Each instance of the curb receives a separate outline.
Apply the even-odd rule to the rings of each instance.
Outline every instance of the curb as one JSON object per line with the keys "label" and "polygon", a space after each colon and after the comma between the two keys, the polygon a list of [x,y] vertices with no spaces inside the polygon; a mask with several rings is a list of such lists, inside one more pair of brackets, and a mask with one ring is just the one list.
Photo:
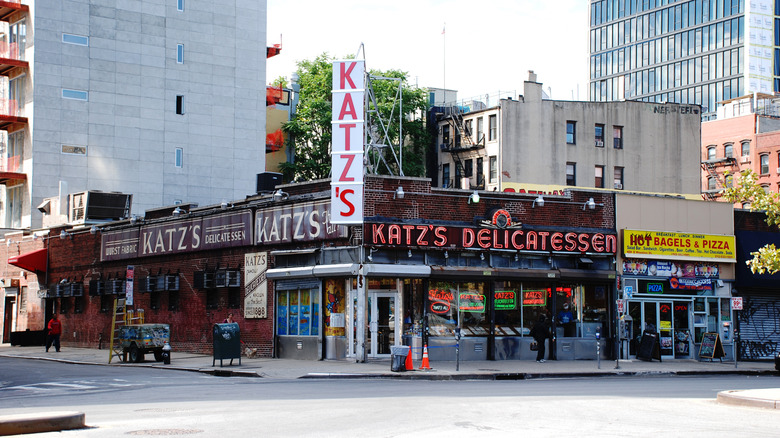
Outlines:
{"label": "curb", "polygon": [[67,430],[85,428],[85,414],[81,412],[71,411],[64,411],[60,412],[49,412],[42,414],[23,414],[4,416],[0,416],[0,435],[12,435],[48,432]]}
{"label": "curb", "polygon": [[731,390],[722,391],[717,394],[717,402],[730,405],[753,407],[772,409],[776,410],[780,409],[780,400],[748,396],[742,394],[750,393],[749,391]]}

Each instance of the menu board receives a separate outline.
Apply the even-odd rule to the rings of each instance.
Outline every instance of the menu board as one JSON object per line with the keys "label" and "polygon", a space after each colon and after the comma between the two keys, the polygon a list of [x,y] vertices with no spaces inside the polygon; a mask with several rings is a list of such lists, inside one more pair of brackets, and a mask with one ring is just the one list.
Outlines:
{"label": "menu board", "polygon": [[636,359],[651,361],[655,358],[661,361],[660,349],[658,343],[658,335],[654,333],[644,332],[641,338],[639,348],[636,354]]}
{"label": "menu board", "polygon": [[704,333],[702,337],[699,354],[699,358],[707,358],[711,359],[716,358],[722,359],[725,355],[718,333]]}

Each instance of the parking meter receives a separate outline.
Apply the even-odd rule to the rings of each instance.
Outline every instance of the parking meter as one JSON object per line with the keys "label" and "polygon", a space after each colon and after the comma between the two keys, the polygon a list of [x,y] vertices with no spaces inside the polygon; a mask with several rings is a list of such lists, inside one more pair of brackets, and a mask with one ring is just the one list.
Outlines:
{"label": "parking meter", "polygon": [[601,336],[601,328],[599,325],[597,328],[596,326],[595,337],[598,341],[599,340]]}

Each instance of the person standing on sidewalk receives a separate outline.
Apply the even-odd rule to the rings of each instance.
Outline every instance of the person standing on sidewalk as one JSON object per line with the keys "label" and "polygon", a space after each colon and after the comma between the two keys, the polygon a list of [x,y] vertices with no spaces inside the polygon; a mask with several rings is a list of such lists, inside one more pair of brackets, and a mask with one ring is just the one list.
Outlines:
{"label": "person standing on sidewalk", "polygon": [[529,333],[533,337],[537,344],[537,356],[536,361],[540,363],[545,363],[545,340],[551,337],[550,331],[546,321],[546,315],[541,314]]}
{"label": "person standing on sidewalk", "polygon": [[60,338],[62,331],[62,325],[58,318],[55,312],[52,317],[47,326],[48,330],[48,334],[46,344],[46,353],[53,344],[57,352],[60,352]]}

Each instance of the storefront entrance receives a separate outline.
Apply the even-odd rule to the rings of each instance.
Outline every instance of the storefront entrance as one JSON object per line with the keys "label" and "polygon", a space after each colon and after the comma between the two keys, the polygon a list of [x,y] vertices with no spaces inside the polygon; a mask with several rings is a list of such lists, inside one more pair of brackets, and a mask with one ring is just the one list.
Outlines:
{"label": "storefront entrance", "polygon": [[691,346],[690,331],[689,327],[691,304],[690,300],[645,300],[633,300],[628,302],[628,312],[631,319],[632,335],[632,340],[630,349],[631,355],[635,355],[643,332],[648,331],[658,333],[659,346],[662,359],[686,358],[690,357]]}
{"label": "storefront entrance", "polygon": [[397,292],[384,290],[380,291],[376,290],[370,290],[368,294],[369,324],[368,343],[369,347],[368,356],[372,358],[389,357],[391,353],[390,346],[394,345],[397,338]]}

